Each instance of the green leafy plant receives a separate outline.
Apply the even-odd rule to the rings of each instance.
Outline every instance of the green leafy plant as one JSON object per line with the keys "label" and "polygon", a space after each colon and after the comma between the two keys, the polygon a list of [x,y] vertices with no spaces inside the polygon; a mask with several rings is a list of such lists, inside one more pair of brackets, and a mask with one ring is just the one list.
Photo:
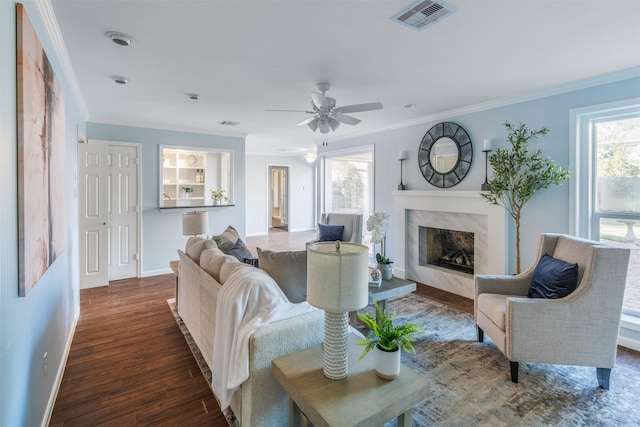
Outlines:
{"label": "green leafy plant", "polygon": [[423,333],[421,324],[413,323],[408,323],[400,325],[395,324],[395,311],[392,315],[388,315],[387,311],[382,312],[377,302],[373,302],[376,310],[377,319],[369,313],[362,313],[358,314],[359,320],[370,329],[369,333],[357,344],[365,347],[360,358],[361,360],[372,349],[376,346],[384,351],[394,351],[399,348],[408,353],[416,351],[411,343],[416,341],[412,334]]}
{"label": "green leafy plant", "polygon": [[378,264],[389,264],[394,263],[388,258],[387,258],[379,253],[377,253],[376,256],[376,260]]}
{"label": "green leafy plant", "polygon": [[187,186],[186,187],[182,187],[183,191],[188,194],[188,193],[192,193],[194,189],[192,188],[194,187]]}
{"label": "green leafy plant", "polygon": [[548,133],[548,129],[544,127],[538,130],[530,130],[524,123],[514,126],[508,122],[504,124],[508,131],[507,141],[511,144],[511,148],[499,148],[495,153],[488,156],[488,160],[494,171],[493,178],[488,182],[489,192],[484,192],[480,195],[489,202],[503,207],[515,221],[516,233],[516,274],[521,273],[520,236],[521,215],[524,205],[534,196],[536,192],[553,184],[558,185],[570,176],[570,171],[559,166],[550,158],[543,158],[541,149],[530,153],[528,149],[529,140]]}
{"label": "green leafy plant", "polygon": [[228,202],[229,198],[225,196],[225,190],[223,189],[216,190],[210,189],[211,198],[214,200],[224,200]]}

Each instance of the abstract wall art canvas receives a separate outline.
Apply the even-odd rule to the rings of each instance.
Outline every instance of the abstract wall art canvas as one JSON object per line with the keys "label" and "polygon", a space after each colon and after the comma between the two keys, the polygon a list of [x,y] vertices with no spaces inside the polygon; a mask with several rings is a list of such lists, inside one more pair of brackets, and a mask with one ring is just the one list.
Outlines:
{"label": "abstract wall art canvas", "polygon": [[65,171],[65,108],[63,91],[23,6],[17,3],[17,102],[18,124],[18,192],[19,296],[25,296],[34,287],[47,270],[66,248],[65,193],[64,189]]}

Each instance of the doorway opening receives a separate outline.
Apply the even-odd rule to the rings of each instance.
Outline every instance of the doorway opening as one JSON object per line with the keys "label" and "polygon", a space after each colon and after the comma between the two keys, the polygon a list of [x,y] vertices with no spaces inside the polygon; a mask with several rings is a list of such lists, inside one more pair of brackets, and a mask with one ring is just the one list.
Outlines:
{"label": "doorway opening", "polygon": [[269,210],[270,228],[274,228],[286,231],[289,229],[288,213],[289,202],[288,198],[289,188],[288,175],[289,177],[289,167],[285,166],[269,166],[269,187],[270,191],[269,204]]}

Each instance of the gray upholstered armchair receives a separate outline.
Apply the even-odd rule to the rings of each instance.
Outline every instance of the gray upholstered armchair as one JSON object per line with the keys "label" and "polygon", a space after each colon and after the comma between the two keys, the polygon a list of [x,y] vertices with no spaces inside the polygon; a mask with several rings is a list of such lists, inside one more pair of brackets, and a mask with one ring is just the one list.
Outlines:
{"label": "gray upholstered armchair", "polygon": [[617,342],[629,256],[629,250],[605,245],[597,242],[559,234],[543,234],[539,241],[537,261],[545,254],[564,261],[578,264],[577,288],[567,296],[557,299],[527,298],[529,287],[537,263],[518,276],[499,276],[477,275],[475,283],[475,308],[474,312],[479,342],[483,341],[485,332],[510,361],[512,382],[518,383],[519,362],[528,362],[597,367],[598,384],[608,390],[610,374],[616,360]]}
{"label": "gray upholstered armchair", "polygon": [[[320,223],[330,225],[340,225],[344,226],[342,242],[346,242],[362,244],[362,230],[363,216],[362,214],[340,213],[323,213],[321,219]],[[318,242],[317,238],[306,243],[308,244]]]}

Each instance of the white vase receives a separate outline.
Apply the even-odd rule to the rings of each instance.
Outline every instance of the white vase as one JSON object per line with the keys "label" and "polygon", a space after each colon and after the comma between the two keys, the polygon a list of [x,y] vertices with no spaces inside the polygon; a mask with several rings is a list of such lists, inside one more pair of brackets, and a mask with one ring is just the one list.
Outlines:
{"label": "white vase", "polygon": [[374,349],[374,364],[377,376],[386,380],[393,380],[399,375],[400,371],[401,352],[398,347],[395,351],[386,351],[382,350],[376,346]]}

